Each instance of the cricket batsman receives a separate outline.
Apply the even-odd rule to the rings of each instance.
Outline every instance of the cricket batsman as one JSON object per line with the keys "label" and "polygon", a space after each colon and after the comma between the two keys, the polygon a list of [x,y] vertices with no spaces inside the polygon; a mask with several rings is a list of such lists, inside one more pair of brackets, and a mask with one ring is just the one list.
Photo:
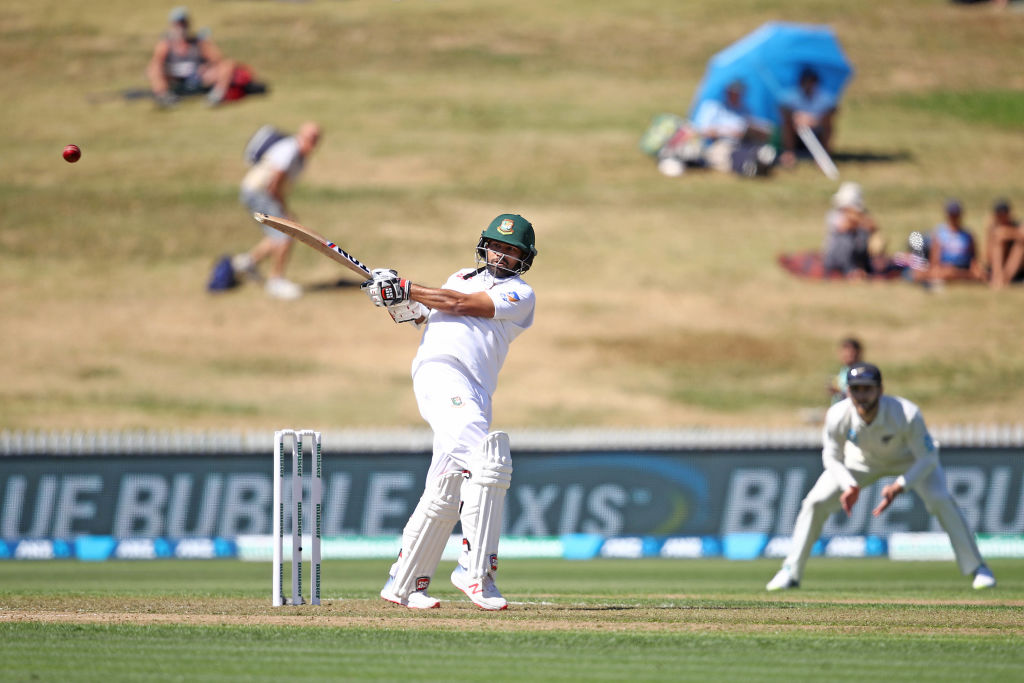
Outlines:
{"label": "cricket batsman", "polygon": [[412,283],[392,270],[377,268],[361,288],[377,306],[387,307],[396,322],[414,322],[425,329],[412,365],[413,387],[419,411],[433,431],[433,453],[424,492],[403,531],[401,551],[380,594],[383,599],[414,609],[437,608],[440,602],[426,592],[456,521],[461,520],[463,535],[462,552],[450,580],[479,607],[486,610],[506,610],[507,602],[495,584],[505,496],[511,480],[512,466],[508,434],[490,430],[493,393],[511,342],[534,323],[535,293],[521,276],[530,268],[537,253],[533,225],[519,214],[500,214],[482,231],[476,247],[477,267],[459,270],[439,290]]}
{"label": "cricket batsman", "polygon": [[962,514],[949,492],[938,456],[938,447],[929,434],[918,406],[902,397],[883,395],[882,374],[877,366],[867,363],[854,363],[847,372],[848,397],[834,404],[827,412],[823,432],[823,461],[825,470],[802,502],[793,533],[793,547],[782,567],[766,587],[769,592],[799,587],[808,557],[828,517],[840,507],[849,515],[859,496],[860,490],[884,476],[898,475],[895,481],[882,489],[880,502],[872,512],[877,517],[908,487],[915,491],[949,536],[960,571],[963,575],[973,574],[973,589],[986,589],[996,586],[995,578],[984,562]]}

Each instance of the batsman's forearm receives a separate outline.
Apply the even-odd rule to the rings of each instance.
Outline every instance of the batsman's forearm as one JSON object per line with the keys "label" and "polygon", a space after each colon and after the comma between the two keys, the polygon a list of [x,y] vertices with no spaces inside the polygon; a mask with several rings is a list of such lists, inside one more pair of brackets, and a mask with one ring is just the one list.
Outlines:
{"label": "batsman's forearm", "polygon": [[411,283],[409,292],[411,300],[419,302],[432,309],[455,315],[483,317],[492,317],[494,313],[493,304],[488,297],[484,296],[482,300],[478,297],[448,289],[437,289]]}
{"label": "batsman's forearm", "polygon": [[411,283],[410,288],[410,299],[421,303],[432,309],[440,310],[444,312],[453,313],[465,297],[460,293],[451,290],[437,289]]}

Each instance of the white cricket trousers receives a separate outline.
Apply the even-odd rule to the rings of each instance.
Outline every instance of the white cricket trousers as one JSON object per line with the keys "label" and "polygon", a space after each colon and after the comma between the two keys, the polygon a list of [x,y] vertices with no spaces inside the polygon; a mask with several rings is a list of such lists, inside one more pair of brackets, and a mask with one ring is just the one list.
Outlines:
{"label": "white cricket trousers", "polygon": [[[934,515],[948,535],[960,570],[965,575],[973,573],[983,562],[973,535],[968,528],[964,517],[947,489],[945,476],[941,466],[937,465],[928,475],[911,487],[921,498],[930,514]],[[825,470],[802,501],[793,532],[793,547],[785,562],[795,579],[800,580],[812,548],[829,516],[841,508],[840,498],[842,490],[831,474]],[[862,490],[884,476],[898,473],[886,472],[879,473],[851,471]],[[869,504],[862,499],[857,504]]]}
{"label": "white cricket trousers", "polygon": [[470,378],[468,373],[456,359],[427,361],[417,368],[413,377],[413,388],[420,413],[433,430],[433,455],[426,482],[450,472],[474,469],[469,464],[482,458],[481,447],[488,433],[492,415],[492,404],[490,395]]}

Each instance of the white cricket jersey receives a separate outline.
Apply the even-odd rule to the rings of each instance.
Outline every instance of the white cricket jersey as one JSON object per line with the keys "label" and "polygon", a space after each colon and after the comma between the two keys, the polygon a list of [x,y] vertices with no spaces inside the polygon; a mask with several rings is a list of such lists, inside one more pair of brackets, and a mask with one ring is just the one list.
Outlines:
{"label": "white cricket jersey", "polygon": [[493,318],[453,315],[437,310],[430,311],[420,345],[412,365],[413,375],[421,364],[432,359],[454,359],[467,369],[472,379],[490,395],[495,391],[499,372],[507,355],[510,343],[534,322],[535,295],[531,287],[518,276],[495,280],[485,270],[477,273],[475,269],[463,269],[449,277],[443,288],[469,294],[484,291],[489,295],[494,303],[495,311]]}
{"label": "white cricket jersey", "polygon": [[911,485],[930,472],[938,463],[938,447],[930,436],[918,406],[904,398],[882,394],[878,412],[871,424],[866,424],[858,414],[851,399],[846,398],[833,405],[827,412],[823,432],[823,463],[844,489],[857,484],[849,470],[864,472],[902,474],[904,486]]}

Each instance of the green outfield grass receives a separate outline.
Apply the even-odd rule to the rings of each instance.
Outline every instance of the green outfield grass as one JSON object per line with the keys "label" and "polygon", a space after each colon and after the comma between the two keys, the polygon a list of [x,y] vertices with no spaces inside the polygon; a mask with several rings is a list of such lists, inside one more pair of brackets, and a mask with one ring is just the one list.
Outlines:
{"label": "green outfield grass", "polygon": [[775,561],[732,562],[721,560],[568,561],[512,560],[502,563],[501,585],[512,606],[503,613],[477,611],[447,584],[443,563],[432,592],[443,601],[441,609],[413,613],[376,598],[387,561],[332,561],[324,566],[324,606],[269,608],[269,565],[224,561],[113,562],[98,564],[67,562],[0,562],[0,650],[8,680],[278,680],[282,678],[349,680],[738,680],[1011,680],[1024,676],[1024,560],[992,562],[1001,585],[989,592],[975,593],[950,563],[815,559],[800,591],[767,595],[762,587],[778,565]]}

